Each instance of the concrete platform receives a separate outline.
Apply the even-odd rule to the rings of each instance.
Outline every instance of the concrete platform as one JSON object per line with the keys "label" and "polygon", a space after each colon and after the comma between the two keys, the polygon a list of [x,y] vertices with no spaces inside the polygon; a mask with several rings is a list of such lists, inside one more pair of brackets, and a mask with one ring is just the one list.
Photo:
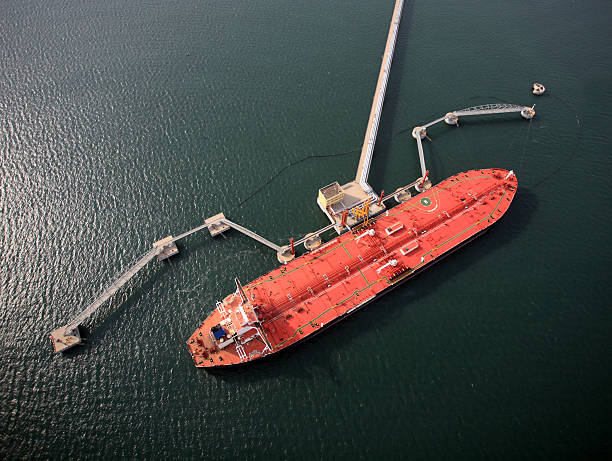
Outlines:
{"label": "concrete platform", "polygon": [[292,250],[288,247],[284,247],[279,251],[277,253],[277,258],[280,263],[285,264],[289,263],[291,261],[295,258],[295,254],[290,252]]}
{"label": "concrete platform", "polygon": [[304,240],[304,246],[307,250],[311,251],[317,248],[323,244],[322,240],[320,235],[312,233],[308,233],[310,234],[307,234]]}
{"label": "concrete platform", "polygon": [[179,251],[176,244],[173,240],[173,236],[169,235],[163,239],[153,243],[153,247],[156,251],[156,255],[159,261],[165,260],[174,255],[178,254]]}
{"label": "concrete platform", "polygon": [[353,181],[342,186],[343,195],[342,199],[326,207],[325,207],[318,198],[317,202],[320,208],[330,220],[338,234],[342,233],[346,230],[342,226],[342,215],[345,211],[349,211],[349,215],[346,222],[346,226],[352,227],[363,221],[363,219],[354,215],[351,210],[362,205],[369,200],[370,204],[369,216],[371,217],[378,214],[386,209],[384,203],[377,205],[377,198],[373,195],[366,192],[359,182]]}
{"label": "concrete platform", "polygon": [[82,339],[80,335],[79,328],[78,326],[73,328],[72,330],[66,331],[69,326],[63,326],[56,329],[51,332],[49,338],[53,344],[54,352],[58,353],[66,351],[77,345],[82,343]]}
{"label": "concrete platform", "polygon": [[330,207],[335,214],[354,207],[364,202],[371,197],[358,182],[352,181],[342,186],[342,190],[344,191],[344,195],[343,199]]}
{"label": "concrete platform", "polygon": [[222,220],[226,218],[223,213],[219,213],[210,217],[205,220],[205,224],[209,230],[212,237],[214,237],[230,229],[230,226],[226,225]]}

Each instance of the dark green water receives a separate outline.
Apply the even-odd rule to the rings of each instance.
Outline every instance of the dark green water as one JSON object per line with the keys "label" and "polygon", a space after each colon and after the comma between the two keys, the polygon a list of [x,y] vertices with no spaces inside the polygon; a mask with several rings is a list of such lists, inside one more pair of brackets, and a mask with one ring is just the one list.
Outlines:
{"label": "dark green water", "polygon": [[[318,187],[353,178],[358,154],[308,161],[286,172],[242,207],[237,204],[283,166],[306,155],[341,152],[361,146],[394,1],[117,1],[7,1],[0,6],[0,200],[2,265],[0,269],[0,456],[4,459],[366,459],[603,459],[612,456],[612,338],[610,247],[611,206],[612,6],[609,1],[406,2],[371,175],[372,186],[389,191],[414,179],[419,171],[416,147],[409,133],[395,134],[455,109],[494,101],[536,105],[537,117],[530,123],[514,115],[462,121],[459,129],[441,126],[430,129],[425,153],[435,181],[474,167],[514,168],[520,189],[509,212],[489,233],[431,270],[316,339],[270,361],[229,372],[210,374],[194,368],[184,342],[220,298],[233,289],[233,276],[248,281],[277,265],[274,253],[236,233],[215,241],[202,232],[182,242],[180,256],[165,264],[153,263],[88,323],[88,345],[64,356],[53,356],[46,334],[78,313],[112,278],[163,236],[188,230],[219,211],[280,243],[326,224],[314,201]],[[529,93],[533,81],[542,81],[550,91],[539,99]]]}

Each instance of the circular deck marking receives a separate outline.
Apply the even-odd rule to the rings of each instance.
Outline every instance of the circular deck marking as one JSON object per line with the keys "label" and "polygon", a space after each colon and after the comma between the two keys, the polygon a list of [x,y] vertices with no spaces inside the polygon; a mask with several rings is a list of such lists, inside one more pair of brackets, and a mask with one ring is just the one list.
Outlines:
{"label": "circular deck marking", "polygon": [[426,207],[430,206],[432,202],[431,201],[429,198],[425,197],[426,198],[422,198],[420,201],[421,204]]}

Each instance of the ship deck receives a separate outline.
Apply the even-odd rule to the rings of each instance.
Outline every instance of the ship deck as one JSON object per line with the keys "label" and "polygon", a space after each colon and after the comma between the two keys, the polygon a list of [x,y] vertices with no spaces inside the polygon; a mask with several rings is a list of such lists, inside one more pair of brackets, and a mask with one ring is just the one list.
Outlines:
{"label": "ship deck", "polygon": [[[313,334],[372,300],[379,294],[436,261],[498,220],[508,208],[515,194],[517,183],[516,177],[505,170],[489,169],[471,171],[453,176],[402,204],[390,209],[350,232],[337,237],[315,250],[258,278],[244,287],[244,300],[238,292],[226,297],[189,339],[188,345],[196,366],[206,367],[238,364],[260,358],[283,349]],[[248,305],[253,309],[258,321],[235,342],[226,343],[223,348],[210,332],[211,328]]]}

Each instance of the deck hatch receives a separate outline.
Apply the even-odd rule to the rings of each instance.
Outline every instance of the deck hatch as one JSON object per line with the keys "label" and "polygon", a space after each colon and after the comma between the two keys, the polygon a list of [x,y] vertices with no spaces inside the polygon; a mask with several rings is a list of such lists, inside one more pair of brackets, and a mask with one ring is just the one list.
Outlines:
{"label": "deck hatch", "polygon": [[406,255],[417,249],[419,247],[419,243],[415,240],[408,242],[408,244],[401,249],[401,254]]}
{"label": "deck hatch", "polygon": [[388,236],[389,236],[395,233],[400,230],[404,227],[403,223],[399,222],[397,222],[389,226],[387,226],[385,230]]}

